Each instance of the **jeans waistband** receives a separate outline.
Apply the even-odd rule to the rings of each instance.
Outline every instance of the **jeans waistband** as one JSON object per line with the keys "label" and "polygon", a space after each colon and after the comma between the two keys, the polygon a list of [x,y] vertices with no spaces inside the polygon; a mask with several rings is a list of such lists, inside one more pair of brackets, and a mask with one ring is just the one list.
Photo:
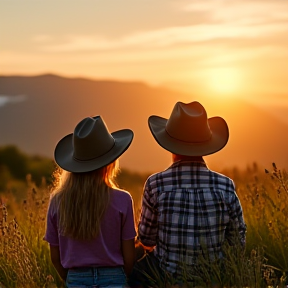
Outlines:
{"label": "jeans waistband", "polygon": [[68,268],[68,270],[83,271],[99,270],[99,271],[103,270],[112,269],[121,269],[124,267],[122,266],[87,266],[83,267],[78,267]]}

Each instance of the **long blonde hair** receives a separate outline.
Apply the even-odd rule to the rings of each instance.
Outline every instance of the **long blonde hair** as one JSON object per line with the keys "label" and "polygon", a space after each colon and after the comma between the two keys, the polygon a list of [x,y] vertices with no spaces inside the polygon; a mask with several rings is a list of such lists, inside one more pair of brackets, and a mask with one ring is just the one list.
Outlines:
{"label": "long blonde hair", "polygon": [[67,236],[79,240],[90,240],[94,238],[99,234],[101,221],[103,215],[109,203],[110,197],[109,189],[117,187],[115,178],[119,170],[118,159],[112,163],[104,167],[91,172],[79,173],[68,172],[63,170],[56,181],[58,184],[53,193],[52,199],[56,201],[58,208],[58,223],[61,235]]}

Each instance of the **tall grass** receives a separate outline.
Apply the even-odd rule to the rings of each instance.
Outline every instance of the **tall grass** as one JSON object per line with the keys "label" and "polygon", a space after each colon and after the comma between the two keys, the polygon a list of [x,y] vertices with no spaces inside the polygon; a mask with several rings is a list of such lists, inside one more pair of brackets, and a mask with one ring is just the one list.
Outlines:
{"label": "tall grass", "polygon": [[253,182],[239,183],[238,194],[241,200],[243,207],[244,213],[248,228],[247,239],[247,249],[251,249],[260,244],[263,246],[265,256],[268,260],[268,264],[282,271],[288,271],[288,185],[288,173],[284,170],[279,170],[274,162],[271,171],[266,169],[266,175],[262,172],[256,171]]}
{"label": "tall grass", "polygon": [[180,286],[185,288],[194,287],[253,287],[257,288],[270,286],[272,282],[264,277],[265,259],[263,256],[263,251],[260,249],[256,250],[252,250],[249,256],[246,256],[241,247],[236,245],[232,247],[226,244],[223,248],[226,257],[222,259],[217,259],[213,261],[209,260],[208,254],[203,253],[203,254],[199,256],[198,260],[194,265],[190,266],[183,264],[182,269],[183,273],[176,278],[173,278],[169,273],[160,273],[152,260],[146,260],[147,264],[152,272],[149,274],[142,272],[145,276],[147,280],[145,280],[145,287],[164,288],[171,287],[175,288]]}
{"label": "tall grass", "polygon": [[[0,201],[0,287],[29,287],[33,288],[40,287],[64,287],[59,277],[53,267],[50,261],[48,245],[43,239],[45,228],[45,221],[50,192],[44,180],[39,188],[31,181],[31,177],[27,175],[27,186],[26,197],[20,204],[14,201],[10,194],[11,201],[6,203]],[[8,209],[13,213],[12,217],[8,214]]]}
{"label": "tall grass", "polygon": [[[286,273],[288,269],[288,178],[286,170],[281,170],[274,164],[266,172],[255,164],[244,171],[233,169],[222,172],[234,179],[242,206],[247,227],[247,241],[245,253],[241,252],[240,245],[230,246],[225,246],[224,251],[226,256],[224,260],[208,261],[206,257],[199,257],[197,265],[193,267],[183,267],[183,273],[182,282],[186,283],[186,287],[211,287],[217,283],[218,287],[284,287],[287,280]],[[27,176],[25,190],[16,191],[17,198],[8,192],[1,196],[0,209],[0,287],[66,287],[54,269],[50,260],[48,244],[43,239],[45,231],[45,219],[51,188],[43,180],[41,184],[37,186],[33,182],[30,176]],[[147,175],[140,177],[125,171],[119,178],[120,187],[131,192],[135,205],[135,211],[139,211],[142,188]],[[168,274],[164,276],[155,271],[155,275],[149,275],[153,287],[174,287],[177,283]],[[17,185],[23,189],[23,185]]]}

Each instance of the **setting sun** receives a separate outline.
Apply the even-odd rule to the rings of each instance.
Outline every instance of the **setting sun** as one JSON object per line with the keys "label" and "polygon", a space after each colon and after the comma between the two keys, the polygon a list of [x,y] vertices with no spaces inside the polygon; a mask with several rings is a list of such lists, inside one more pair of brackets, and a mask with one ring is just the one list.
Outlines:
{"label": "setting sun", "polygon": [[211,89],[213,93],[219,94],[225,96],[229,96],[238,92],[241,87],[240,86],[241,79],[239,71],[233,68],[218,68],[216,69],[212,69],[207,72],[207,74],[208,74],[206,78],[208,82],[207,87],[210,91]]}

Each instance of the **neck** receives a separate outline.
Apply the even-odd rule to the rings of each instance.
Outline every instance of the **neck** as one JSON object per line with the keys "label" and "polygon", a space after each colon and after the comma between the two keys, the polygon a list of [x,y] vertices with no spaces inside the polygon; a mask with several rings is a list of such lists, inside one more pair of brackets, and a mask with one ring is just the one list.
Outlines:
{"label": "neck", "polygon": [[201,162],[205,162],[202,156],[189,156],[174,154],[172,152],[172,159],[173,163],[179,161],[188,161]]}

